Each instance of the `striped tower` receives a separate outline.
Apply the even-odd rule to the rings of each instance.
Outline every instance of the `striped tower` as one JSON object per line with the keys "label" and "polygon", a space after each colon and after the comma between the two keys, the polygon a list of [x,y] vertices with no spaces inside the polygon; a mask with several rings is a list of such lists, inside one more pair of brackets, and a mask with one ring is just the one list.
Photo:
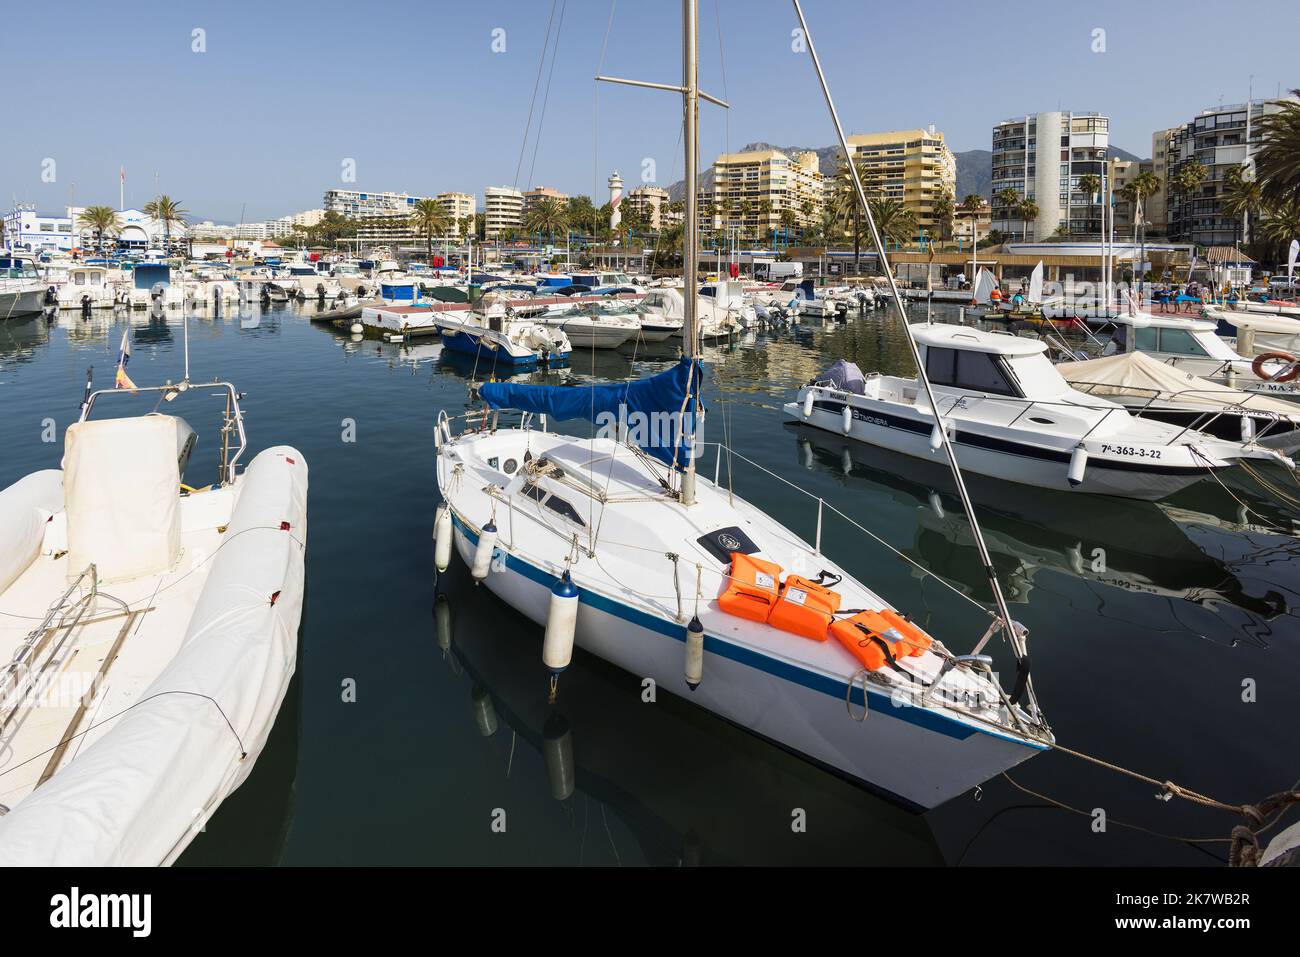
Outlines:
{"label": "striped tower", "polygon": [[621,220],[621,203],[623,192],[623,182],[617,170],[615,170],[608,179],[608,185],[610,192],[609,202],[611,207],[610,224],[611,230],[617,230]]}

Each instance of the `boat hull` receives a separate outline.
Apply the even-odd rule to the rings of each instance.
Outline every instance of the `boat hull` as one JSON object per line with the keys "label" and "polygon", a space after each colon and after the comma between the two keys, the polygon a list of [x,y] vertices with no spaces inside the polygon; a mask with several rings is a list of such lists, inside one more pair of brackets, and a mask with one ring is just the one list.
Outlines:
{"label": "boat hull", "polygon": [[[747,650],[715,635],[705,634],[703,682],[690,692],[683,676],[685,627],[585,590],[581,592],[575,638],[578,647],[636,676],[652,679],[659,690],[673,693],[755,734],[813,761],[896,803],[917,811],[933,808],[1029,758],[1043,749],[1021,740],[938,719],[923,709],[894,705],[885,694],[872,687],[867,694],[869,715],[865,721],[854,720],[846,711],[847,687]],[[515,556],[506,555],[503,567],[490,573],[484,583],[496,596],[542,627],[546,623],[555,576]],[[454,517],[455,541],[460,558],[470,565],[478,538],[474,528]],[[855,716],[862,713],[861,685],[852,690]],[[548,675],[540,660],[541,633],[537,637],[539,687]],[[935,776],[935,768],[947,769],[947,777]]]}
{"label": "boat hull", "polygon": [[[961,422],[951,438],[961,469],[993,478],[1044,488],[1155,501],[1166,497],[1204,478],[1211,471],[1207,468],[1181,467],[1158,468],[1093,460],[1079,485],[1072,485],[1067,478],[1071,455],[1069,451],[1008,442],[975,434]],[[932,449],[930,442],[932,423],[854,407],[851,430],[846,437],[928,461],[941,461],[941,453]],[[843,403],[821,400],[816,403],[810,417],[804,417],[799,403],[787,403],[783,410],[798,422],[843,436]]]}
{"label": "boat hull", "polygon": [[45,288],[34,289],[15,292],[0,292],[0,319],[36,314],[43,311]]}
{"label": "boat hull", "polygon": [[455,330],[444,328],[441,333],[444,346],[451,351],[483,359],[498,365],[519,369],[535,367],[543,362],[559,365],[567,363],[570,353],[566,352],[552,354],[544,359],[537,353],[533,352],[512,353],[501,347],[494,348],[483,343],[482,339],[463,330]]}

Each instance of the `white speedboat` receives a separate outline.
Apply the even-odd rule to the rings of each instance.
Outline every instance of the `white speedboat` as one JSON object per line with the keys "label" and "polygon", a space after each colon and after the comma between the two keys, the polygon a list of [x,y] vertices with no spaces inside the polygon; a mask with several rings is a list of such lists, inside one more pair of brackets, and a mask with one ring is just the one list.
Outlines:
{"label": "white speedboat", "polygon": [[572,346],[565,332],[527,319],[512,318],[503,304],[495,303],[482,313],[470,311],[432,313],[432,321],[439,330],[444,347],[449,350],[473,357],[481,363],[484,376],[491,375],[496,367],[519,369],[545,363],[564,364],[569,360]]}
{"label": "white speedboat", "polygon": [[639,336],[641,325],[629,316],[607,313],[598,307],[585,304],[558,304],[547,307],[531,317],[531,321],[564,332],[574,349],[614,349]]}
{"label": "white speedboat", "polygon": [[[466,430],[457,432],[443,413],[436,428],[438,486],[443,498],[435,523],[435,564],[445,570],[454,548],[486,588],[546,630],[537,637],[553,695],[576,646],[734,723],[914,808],[931,808],[1049,747],[1053,739],[1034,698],[1021,632],[1006,613],[998,619],[1018,657],[1017,685],[1004,693],[985,655],[956,655],[821,551],[718,482],[696,474],[704,415],[695,295],[685,306],[684,357],[651,379],[572,388],[488,382],[479,389],[488,408],[468,413]],[[685,133],[684,275],[694,280],[698,267],[697,46],[696,1],[683,0]],[[589,438],[556,434],[545,423],[561,419],[589,419],[595,430]],[[501,422],[512,408],[522,415],[516,426]]]}
{"label": "white speedboat", "polygon": [[[732,303],[720,304],[706,297],[696,296],[698,331],[700,341],[711,342],[736,336],[755,320],[753,306]],[[670,337],[682,338],[684,328],[685,298],[680,287],[665,287],[650,290],[639,305],[645,316],[643,325],[647,324],[654,330],[670,328]]]}
{"label": "white speedboat", "polygon": [[43,311],[50,288],[31,261],[12,256],[2,256],[0,260],[0,320],[38,313]]}
{"label": "white speedboat", "polygon": [[1141,351],[1087,360],[1056,363],[1056,369],[1079,392],[1117,402],[1136,416],[1158,420],[1231,441],[1254,442],[1290,455],[1300,452],[1300,408],[1295,403],[1231,388],[1178,371]]}
{"label": "white speedboat", "polygon": [[1247,392],[1264,394],[1292,401],[1300,401],[1300,389],[1295,382],[1300,369],[1286,357],[1271,357],[1266,353],[1249,359],[1217,334],[1215,321],[1156,315],[1144,312],[1120,312],[1111,319],[1113,331],[1103,350],[1103,355],[1126,354],[1140,350],[1181,372]]}
{"label": "white speedboat", "polygon": [[[1050,362],[1041,341],[944,324],[918,324],[911,327],[962,469],[1022,484],[1156,501],[1246,457],[1290,462],[1273,450],[1214,439],[1184,428],[1133,416],[1119,403],[1075,391]],[[870,444],[926,459],[934,457],[942,443],[935,416],[917,379],[877,374],[863,377],[856,367],[843,362],[799,392],[797,400],[783,406],[787,414],[799,420]]]}
{"label": "white speedboat", "polygon": [[66,275],[57,288],[58,305],[62,309],[113,308],[117,298],[117,290],[110,281],[110,270],[104,266],[74,264],[67,267]]}
{"label": "white speedboat", "polygon": [[200,389],[225,399],[220,481],[203,489],[181,484],[195,436],[183,420],[171,415],[91,418],[113,391],[88,395],[80,421],[67,429],[62,468],[35,472],[0,493],[0,660],[7,662],[0,675],[0,865],[169,865],[183,852],[225,798],[247,778],[265,744],[295,668],[304,579],[307,467],[299,451],[284,445],[267,448],[240,472],[244,435],[238,393],[227,382],[189,383],[131,390],[158,393],[159,404]]}

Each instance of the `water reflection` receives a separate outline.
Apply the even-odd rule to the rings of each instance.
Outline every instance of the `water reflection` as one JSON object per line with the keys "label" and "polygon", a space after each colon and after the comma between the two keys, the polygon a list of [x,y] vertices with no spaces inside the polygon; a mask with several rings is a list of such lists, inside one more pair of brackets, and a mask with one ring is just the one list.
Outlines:
{"label": "water reflection", "polygon": [[[662,691],[649,703],[640,680],[580,651],[565,675],[559,702],[548,706],[546,673],[540,661],[540,628],[509,610],[486,589],[475,587],[462,564],[456,561],[440,580],[433,613],[434,639],[464,689],[464,733],[494,741],[519,764],[515,748],[529,748],[544,763],[545,773],[535,782],[539,800],[556,801],[566,809],[573,863],[593,862],[583,845],[602,834],[596,827],[584,835],[583,822],[589,814],[616,816],[634,837],[645,862],[659,865],[739,863],[828,863],[883,864],[939,862],[939,852],[923,819],[901,810]],[[792,826],[799,810],[809,826],[801,833]]]}

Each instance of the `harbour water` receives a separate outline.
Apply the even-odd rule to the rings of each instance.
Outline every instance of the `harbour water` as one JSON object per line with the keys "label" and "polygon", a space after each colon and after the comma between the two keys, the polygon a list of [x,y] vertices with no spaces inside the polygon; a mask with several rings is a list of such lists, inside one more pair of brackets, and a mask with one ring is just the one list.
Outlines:
{"label": "harbour water", "polygon": [[[467,410],[469,382],[487,373],[425,341],[409,347],[343,335],[288,308],[189,320],[191,377],[228,379],[244,392],[251,454],[272,444],[296,445],[310,466],[308,578],[297,674],[266,750],[247,784],[222,806],[180,863],[392,864],[969,863],[1210,865],[1225,860],[1227,844],[1164,838],[1226,839],[1235,819],[1179,801],[1156,801],[1153,787],[1058,754],[1043,754],[1010,774],[1019,786],[1073,807],[1062,810],[998,778],[922,817],[907,813],[663,692],[647,704],[639,680],[579,653],[550,708],[537,628],[473,584],[458,563],[438,582],[433,571],[431,530],[437,503],[433,433],[436,413]],[[1075,496],[975,480],[970,485],[1015,616],[1029,629],[1035,686],[1060,743],[1230,802],[1250,802],[1291,785],[1300,774],[1293,705],[1300,690],[1300,546],[1292,512],[1241,474],[1222,485],[1208,480],[1158,504]],[[904,373],[911,364],[896,320],[879,313],[706,347],[708,435],[813,494],[805,496],[734,457],[721,463],[719,478],[811,540],[820,497],[878,535],[890,548],[829,517],[822,533],[823,550],[961,652],[978,640],[986,619],[916,563],[978,601],[990,600],[973,544],[944,467],[873,451],[786,423],[780,408],[803,382],[840,356],[865,368]],[[184,360],[180,319],[100,311],[87,320],[71,314],[0,322],[0,487],[60,461],[63,429],[75,420],[89,366],[99,387],[109,386],[124,325],[132,324],[131,377],[142,385],[180,378]],[[576,354],[570,369],[529,374],[532,381],[601,381],[657,372],[675,357],[660,346],[655,351]],[[186,480],[199,485],[217,475],[209,421],[194,419],[201,440]],[[716,474],[711,452],[700,471]]]}

